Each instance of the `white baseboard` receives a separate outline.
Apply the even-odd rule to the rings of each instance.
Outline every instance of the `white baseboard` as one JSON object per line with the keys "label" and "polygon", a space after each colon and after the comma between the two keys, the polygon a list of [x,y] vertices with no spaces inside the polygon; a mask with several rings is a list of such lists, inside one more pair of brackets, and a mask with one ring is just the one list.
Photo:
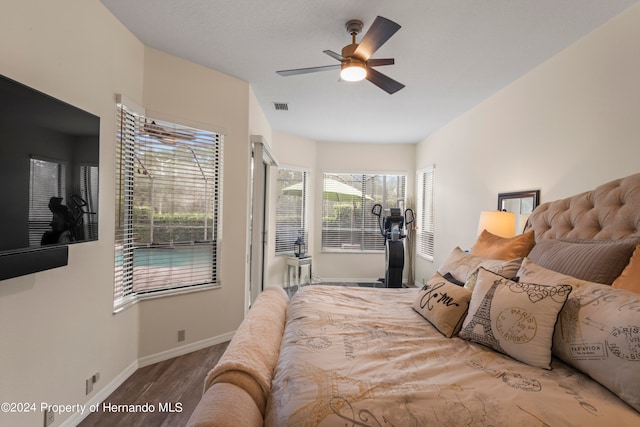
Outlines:
{"label": "white baseboard", "polygon": [[[94,405],[99,405],[112,393],[128,378],[140,367],[137,359],[104,387],[97,392],[91,399],[84,404],[87,409]],[[72,427],[76,426],[92,412],[88,410],[83,414],[76,412],[71,416],[61,423],[61,427]]]}
{"label": "white baseboard", "polygon": [[[138,359],[131,364],[104,387],[97,392],[91,399],[84,404],[86,408],[99,405],[112,393],[121,385],[139,368],[163,361],[208,347],[228,341],[233,337],[235,331],[188,344]],[[59,425],[62,427],[74,427],[90,414],[88,410],[83,414],[75,413]]]}
{"label": "white baseboard", "polygon": [[234,335],[235,331],[234,331],[214,337],[209,338],[188,344],[138,359],[139,368],[143,367],[189,353],[214,345],[229,341]]}
{"label": "white baseboard", "polygon": [[355,278],[351,277],[347,278],[333,278],[335,277],[328,278],[326,277],[322,279],[323,282],[332,283],[336,282],[341,283],[375,283],[379,281],[378,278]]}

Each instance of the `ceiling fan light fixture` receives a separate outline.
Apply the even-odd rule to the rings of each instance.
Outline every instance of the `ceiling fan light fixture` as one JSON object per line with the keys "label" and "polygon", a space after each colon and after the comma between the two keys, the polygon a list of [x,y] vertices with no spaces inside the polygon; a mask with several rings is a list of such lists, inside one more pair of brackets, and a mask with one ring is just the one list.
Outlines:
{"label": "ceiling fan light fixture", "polygon": [[377,15],[366,34],[362,37],[360,44],[356,43],[356,35],[362,31],[362,22],[358,20],[352,20],[346,23],[346,28],[352,38],[352,43],[343,47],[341,55],[328,49],[322,52],[340,62],[340,64],[276,71],[280,76],[288,76],[340,69],[340,75],[341,81],[359,81],[365,79],[389,94],[394,94],[406,86],[400,83],[376,70],[374,67],[394,64],[395,60],[391,58],[370,58],[374,53],[392,36],[401,28],[399,24]]}
{"label": "ceiling fan light fixture", "polygon": [[351,82],[360,81],[366,78],[367,73],[364,65],[356,62],[352,62],[342,66],[340,74],[341,79],[347,81]]}

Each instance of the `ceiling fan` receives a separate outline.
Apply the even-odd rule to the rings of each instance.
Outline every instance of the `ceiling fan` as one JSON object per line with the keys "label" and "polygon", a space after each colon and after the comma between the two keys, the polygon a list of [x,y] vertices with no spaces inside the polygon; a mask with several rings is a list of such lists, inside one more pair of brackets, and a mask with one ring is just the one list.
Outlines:
{"label": "ceiling fan", "polygon": [[339,69],[341,79],[347,81],[357,81],[366,79],[391,95],[406,86],[377,71],[373,67],[394,64],[394,58],[374,59],[370,57],[392,36],[402,27],[398,24],[378,15],[360,43],[356,43],[356,35],[362,31],[363,23],[358,20],[351,20],[346,23],[347,32],[352,35],[352,43],[344,47],[341,55],[329,50],[323,50],[324,53],[341,62],[342,64],[277,71],[280,76],[287,76]]}
{"label": "ceiling fan", "polygon": [[158,124],[154,121],[148,122],[146,118],[143,127],[143,134],[153,138],[155,138],[164,142],[174,143],[178,140],[185,140],[190,141],[195,139],[195,135],[191,133],[182,131],[172,130],[166,128]]}

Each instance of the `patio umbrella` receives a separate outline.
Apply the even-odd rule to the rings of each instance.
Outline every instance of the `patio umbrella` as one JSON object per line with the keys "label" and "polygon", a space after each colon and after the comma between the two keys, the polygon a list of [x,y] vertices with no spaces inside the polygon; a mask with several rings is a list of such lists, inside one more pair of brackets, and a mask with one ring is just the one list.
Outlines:
{"label": "patio umbrella", "polygon": [[[338,202],[347,202],[360,201],[363,196],[361,191],[356,188],[342,182],[329,178],[324,180],[323,199]],[[302,187],[303,183],[299,182],[283,189],[283,194],[287,195],[302,196]],[[370,197],[365,195],[364,198],[368,200],[374,200]]]}

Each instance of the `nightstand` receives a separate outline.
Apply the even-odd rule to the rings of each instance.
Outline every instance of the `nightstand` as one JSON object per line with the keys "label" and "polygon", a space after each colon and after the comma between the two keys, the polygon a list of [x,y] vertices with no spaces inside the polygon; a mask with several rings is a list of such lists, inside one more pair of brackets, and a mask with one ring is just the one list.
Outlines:
{"label": "nightstand", "polygon": [[297,278],[296,283],[299,287],[302,285],[301,280],[302,267],[308,266],[309,273],[308,277],[309,277],[308,283],[311,284],[312,282],[312,256],[306,256],[301,258],[295,257],[287,257],[287,287],[291,287],[291,269],[294,268],[294,273]]}

